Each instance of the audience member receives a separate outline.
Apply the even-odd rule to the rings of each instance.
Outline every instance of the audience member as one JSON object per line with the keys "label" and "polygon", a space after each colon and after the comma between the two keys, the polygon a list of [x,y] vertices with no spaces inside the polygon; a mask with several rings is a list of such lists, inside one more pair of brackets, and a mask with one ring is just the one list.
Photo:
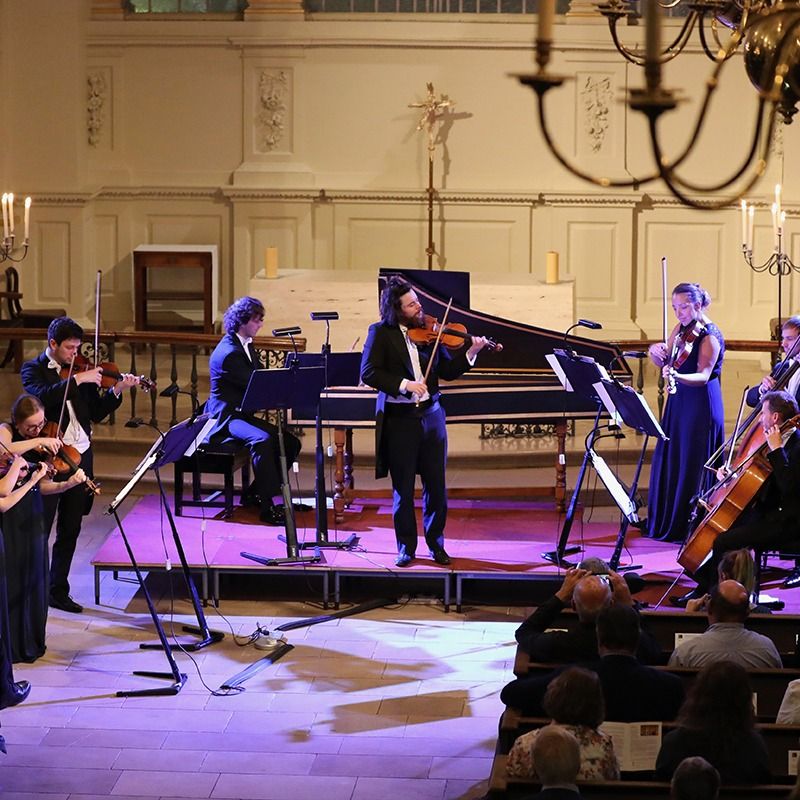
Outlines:
{"label": "audience member", "polygon": [[702,757],[697,756],[684,758],[675,770],[671,783],[670,800],[717,800],[719,795],[720,779],[718,771]]}
{"label": "audience member", "polygon": [[540,792],[528,798],[528,800],[580,800],[581,796],[576,785],[577,776],[580,766],[580,746],[574,735],[560,725],[549,725],[537,736],[533,746],[533,758],[542,784]]}
{"label": "audience member", "polygon": [[[543,703],[545,714],[552,719],[552,723],[560,725],[571,732],[578,741],[580,748],[580,767],[577,780],[619,780],[620,774],[611,737],[597,730],[604,720],[604,704],[602,690],[597,674],[578,667],[570,667],[553,679],[547,688]],[[533,743],[545,728],[540,728],[521,735],[514,743],[507,762],[507,771],[509,775],[521,777],[536,777],[537,771],[533,758]]]}
{"label": "audience member", "polygon": [[[606,575],[595,575],[589,569],[573,568],[567,571],[562,585],[557,592],[534,611],[514,633],[520,648],[531,656],[532,660],[550,663],[570,663],[595,660],[598,656],[595,622],[600,611],[613,603],[632,607],[633,601],[625,580],[618,573],[611,572]],[[638,657],[646,663],[658,663],[661,658],[661,649],[652,637],[647,634],[641,637]],[[550,630],[563,610],[571,605],[577,614],[577,621],[566,630]]]}
{"label": "audience member", "polygon": [[752,690],[746,668],[732,661],[727,660],[713,662],[702,669],[693,683],[677,720],[678,726],[664,736],[656,765],[656,779],[670,780],[682,760],[689,756],[702,756],[718,770],[723,784],[745,784],[768,783],[771,779],[769,756],[765,742],[756,728],[752,697]]}
{"label": "audience member", "polygon": [[[642,664],[635,657],[640,636],[639,614],[629,606],[614,604],[601,611],[596,623],[599,659],[584,665],[599,675],[605,703],[605,720],[626,722],[675,719],[684,697],[682,680],[677,676]],[[544,715],[543,700],[548,684],[559,672],[555,671],[546,675],[521,677],[508,684],[501,692],[501,699],[507,706],[516,708],[529,715],[538,716]]]}
{"label": "audience member", "polygon": [[669,659],[669,666],[699,667],[721,660],[731,660],[747,668],[781,668],[782,664],[780,656],[774,644],[768,637],[745,628],[744,623],[749,613],[749,597],[746,589],[738,582],[730,579],[722,581],[711,589],[708,605],[709,628],[701,635],[687,640],[676,647]]}
{"label": "audience member", "polygon": [[[718,583],[730,579],[743,585],[749,597],[752,597],[755,584],[755,565],[753,557],[749,549],[741,548],[741,549],[728,551],[723,555],[718,566]],[[688,612],[707,611],[710,596],[707,592],[702,597],[688,600],[686,606]],[[750,600],[750,613],[772,613],[771,607],[754,603]]]}

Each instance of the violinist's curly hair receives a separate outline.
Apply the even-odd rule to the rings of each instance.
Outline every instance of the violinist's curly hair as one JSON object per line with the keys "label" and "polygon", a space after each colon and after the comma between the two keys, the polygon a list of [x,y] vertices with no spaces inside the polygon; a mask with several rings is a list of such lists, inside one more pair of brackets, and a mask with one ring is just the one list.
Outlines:
{"label": "violinist's curly hair", "polygon": [[689,294],[693,303],[700,303],[702,309],[707,308],[711,302],[711,298],[709,294],[700,284],[696,283],[683,282],[676,285],[672,291],[672,295],[679,294]]}
{"label": "violinist's curly hair", "polygon": [[223,314],[223,326],[227,334],[235,334],[241,326],[248,323],[253,317],[259,315],[264,316],[264,306],[258,299],[249,296],[245,296],[234,301]]}
{"label": "violinist's curly hair", "polygon": [[84,332],[82,327],[71,318],[63,316],[52,320],[48,328],[48,344],[51,340],[56,342],[56,345],[61,345],[66,339],[77,339],[82,340]]}
{"label": "violinist's curly hair", "polygon": [[393,275],[388,278],[380,296],[379,307],[381,319],[386,324],[392,326],[398,326],[398,314],[401,304],[401,298],[414,288],[406,279],[399,275]]}
{"label": "violinist's curly hair", "polygon": [[44,409],[40,400],[34,395],[23,393],[14,401],[11,410],[11,418],[14,423],[18,425]]}

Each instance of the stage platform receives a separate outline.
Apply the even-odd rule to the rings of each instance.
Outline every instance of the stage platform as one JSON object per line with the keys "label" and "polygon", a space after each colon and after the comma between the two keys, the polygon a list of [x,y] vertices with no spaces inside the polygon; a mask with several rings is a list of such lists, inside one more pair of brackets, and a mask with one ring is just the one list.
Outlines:
{"label": "stage platform", "polygon": [[[286,545],[277,538],[283,529],[260,524],[256,508],[238,506],[230,519],[202,515],[202,509],[186,509],[187,515],[175,519],[188,562],[204,601],[221,602],[221,575],[283,575],[301,572],[307,580],[320,581],[323,605],[338,607],[348,578],[363,577],[384,581],[375,591],[401,593],[410,591],[411,581],[428,585],[448,610],[453,602],[460,611],[466,586],[473,581],[493,582],[493,601],[502,601],[512,582],[526,581],[530,582],[530,605],[554,590],[541,582],[557,583],[563,572],[542,557],[542,552],[555,550],[564,519],[556,511],[552,500],[517,500],[494,497],[450,500],[445,544],[453,564],[442,567],[431,560],[422,537],[412,566],[397,568],[390,498],[371,497],[349,507],[342,525],[335,526],[332,509],[328,511],[330,541],[344,541],[354,533],[359,539],[353,550],[320,549],[320,561],[314,564],[265,566],[243,557],[242,552],[253,553],[268,559],[286,557]],[[180,567],[167,520],[162,515],[157,494],[139,498],[122,523],[140,567],[148,572]],[[634,564],[647,585],[637,598],[654,605],[682,572],[676,561],[677,545],[643,538],[636,528],[628,528],[620,569]],[[570,560],[592,555],[609,560],[616,544],[619,525],[611,514],[580,514],[573,523],[569,543],[580,545],[584,551]],[[100,603],[100,573],[130,571],[130,562],[118,529],[111,532],[93,557],[95,602]],[[786,603],[787,611],[800,611],[800,591],[775,591],[794,562],[773,562],[777,569],[768,571],[763,589]],[[314,511],[297,513],[298,540],[302,543],[315,541]],[[694,585],[683,575],[675,592]],[[306,547],[300,554],[309,555],[315,551]],[[418,524],[421,531],[421,511],[418,504]]]}

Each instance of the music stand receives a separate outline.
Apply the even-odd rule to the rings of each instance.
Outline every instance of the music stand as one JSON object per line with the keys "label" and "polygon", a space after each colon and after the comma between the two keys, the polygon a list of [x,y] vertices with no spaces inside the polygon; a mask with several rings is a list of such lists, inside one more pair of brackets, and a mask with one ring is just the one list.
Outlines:
{"label": "music stand", "polygon": [[[614,493],[612,495],[623,513],[615,547],[608,567],[617,572],[627,530],[629,524],[638,522],[635,511],[635,497],[647,447],[651,436],[667,441],[667,437],[643,395],[637,392],[631,387],[623,385],[615,381],[604,379],[593,386],[596,391],[608,413],[614,416],[619,416],[626,425],[645,435],[630,491],[627,498],[634,511],[631,515]],[[642,565],[631,565],[625,569],[637,569]]]}
{"label": "music stand", "polygon": [[[317,538],[315,542],[305,542],[298,545],[300,549],[315,547],[326,549],[350,549],[358,543],[359,537],[355,534],[350,534],[345,540],[332,542],[328,539],[327,500],[322,429],[322,418],[321,399],[318,395],[311,407],[303,408],[294,407],[295,418],[306,419],[313,415],[315,419],[316,448],[315,453],[315,498]],[[325,389],[334,386],[356,386],[360,380],[361,352],[351,352],[333,353],[323,347],[322,353],[290,353],[287,359],[287,367],[323,367],[325,377]]]}
{"label": "music stand", "polygon": [[322,556],[317,549],[314,556],[300,556],[288,472],[283,428],[286,409],[298,405],[307,405],[312,402],[318,402],[325,381],[324,368],[320,366],[310,367],[300,367],[295,363],[295,367],[279,369],[260,369],[252,372],[239,411],[246,413],[273,409],[278,411],[278,434],[282,485],[281,492],[283,498],[287,554],[286,558],[267,558],[241,551],[241,556],[269,566],[320,562]]}
{"label": "music stand", "polygon": [[599,428],[599,423],[604,407],[593,384],[609,377],[607,371],[591,357],[580,356],[573,352],[561,349],[555,349],[546,358],[566,391],[575,392],[595,401],[597,405],[597,412],[592,429],[587,437],[584,455],[556,549],[542,553],[542,558],[561,567],[573,567],[574,563],[566,560],[563,556],[581,552],[582,548],[577,545],[567,545],[586,471],[591,459],[594,441]]}
{"label": "music stand", "polygon": [[[172,680],[172,686],[148,689],[116,691],[116,697],[176,695],[187,681],[187,675],[179,670],[170,645],[118,513],[118,508],[149,469],[153,468],[163,456],[179,458],[204,431],[209,420],[208,415],[203,415],[193,420],[178,424],[175,428],[183,429],[177,436],[169,436],[170,432],[161,435],[135,469],[131,478],[109,505],[105,513],[114,517],[158,635],[160,644],[153,646],[163,650],[170,668],[170,673],[135,670],[133,675]],[[156,469],[162,503],[168,512],[178,553],[183,556],[182,564],[198,618],[200,629],[184,627],[184,630],[204,632],[204,641],[187,645],[184,649],[198,649],[223,638],[223,634],[209,632],[200,606],[197,602],[196,588],[185,561],[185,556],[164,494],[159,475]],[[185,439],[183,431],[188,427],[192,435]],[[147,645],[139,645],[144,650]]]}

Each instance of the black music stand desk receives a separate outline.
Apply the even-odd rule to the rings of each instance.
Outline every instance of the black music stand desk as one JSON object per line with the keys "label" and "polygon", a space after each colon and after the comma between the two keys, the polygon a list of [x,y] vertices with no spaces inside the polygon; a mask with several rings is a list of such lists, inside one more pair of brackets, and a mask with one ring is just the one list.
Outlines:
{"label": "black music stand desk", "polygon": [[239,411],[252,413],[269,409],[278,411],[278,433],[282,487],[281,491],[284,503],[285,533],[287,552],[286,558],[266,558],[253,553],[240,552],[241,556],[268,566],[313,563],[321,561],[321,555],[317,549],[312,557],[300,556],[289,480],[283,427],[286,409],[299,405],[317,404],[325,382],[325,371],[322,366],[302,367],[296,365],[289,368],[255,370],[251,375]]}

